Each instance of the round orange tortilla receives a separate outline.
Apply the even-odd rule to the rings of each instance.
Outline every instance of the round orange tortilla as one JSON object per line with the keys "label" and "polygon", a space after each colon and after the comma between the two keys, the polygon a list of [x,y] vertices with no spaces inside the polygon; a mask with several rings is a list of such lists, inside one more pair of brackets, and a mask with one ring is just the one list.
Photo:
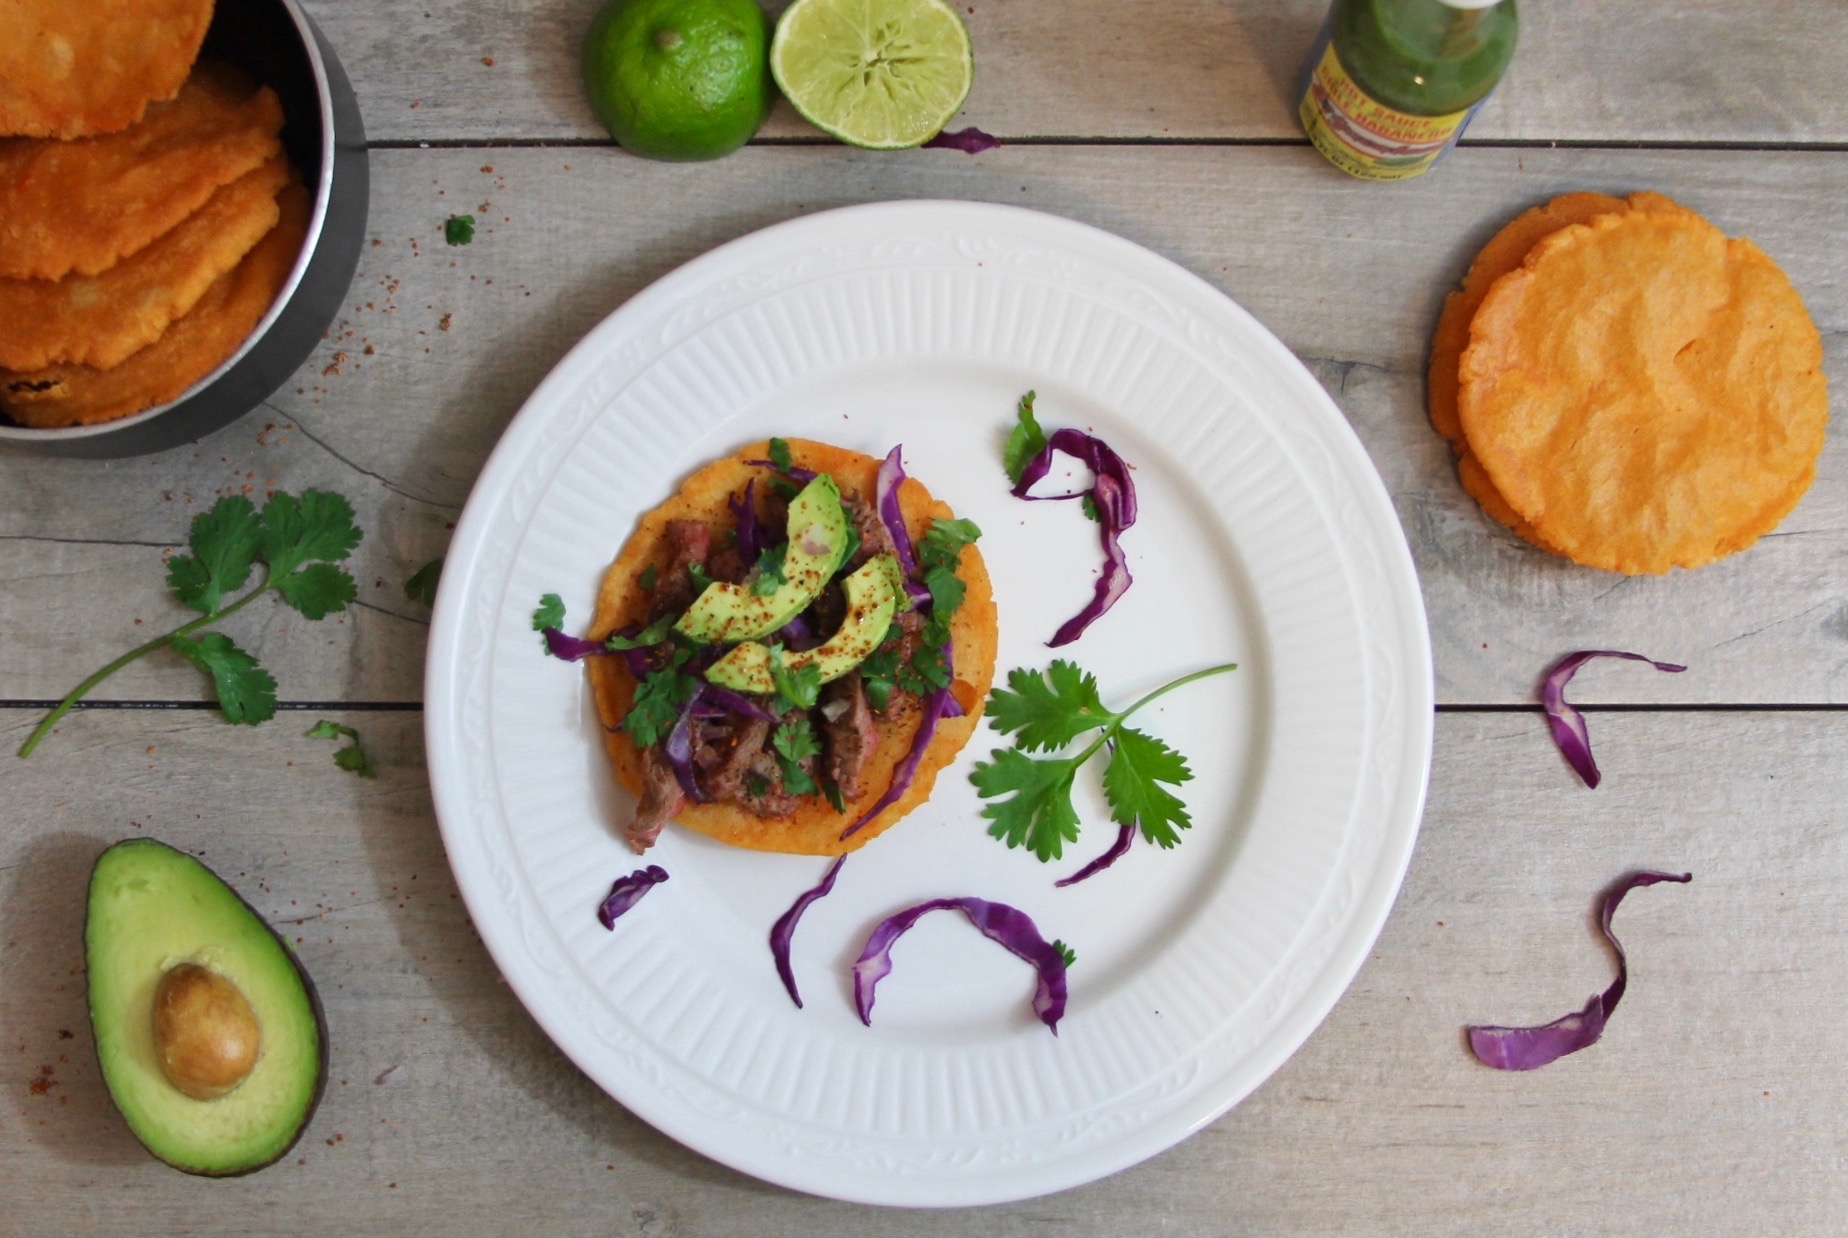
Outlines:
{"label": "round orange tortilla", "polygon": [[300,255],[313,205],[308,189],[294,181],[276,196],[281,219],[233,269],[217,279],[188,313],[172,322],[158,339],[108,370],[64,364],[26,372],[0,370],[0,409],[20,424],[36,428],[55,428],[112,421],[173,400],[235,353],[273,303]]}
{"label": "round orange tortilla", "polygon": [[[957,573],[966,586],[965,598],[952,621],[955,696],[965,711],[962,717],[941,719],[906,794],[844,842],[839,836],[889,789],[895,767],[909,752],[923,716],[918,701],[906,693],[894,693],[890,709],[879,718],[880,743],[866,766],[864,793],[838,814],[823,796],[805,797],[788,818],[760,818],[730,804],[688,804],[676,822],[726,843],[757,850],[816,855],[840,855],[865,845],[929,798],[938,772],[952,762],[977,727],[992,682],[998,629],[990,579],[981,555],[973,543],[962,550]],[[766,459],[769,444],[759,441],[696,471],[671,498],[645,515],[605,576],[589,636],[600,640],[627,624],[645,622],[649,599],[638,578],[647,567],[665,570],[670,557],[665,529],[671,520],[696,519],[731,528],[727,497],[767,471],[745,461]],[[605,732],[605,747],[619,782],[638,797],[642,789],[642,753],[618,726],[632,704],[635,685],[622,658],[602,657],[586,659],[592,691]],[[844,495],[873,502],[879,459],[814,441],[789,439],[794,464],[832,475]],[[933,520],[954,518],[950,507],[933,499],[920,482],[910,478],[899,490],[900,507],[915,540]]]}
{"label": "round orange tortilla", "polygon": [[1819,334],[1785,275],[1750,241],[1727,238],[1702,218],[1652,194],[1648,203],[1558,230],[1532,247],[1521,268],[1496,281],[1477,310],[1459,367],[1459,418],[1471,449],[1493,486],[1546,543],[1579,563],[1634,574],[1697,566],[1748,546],[1789,512],[1811,483],[1829,415]]}
{"label": "round orange tortilla", "polygon": [[173,98],[189,73],[212,18],[214,0],[8,0],[0,5],[0,134],[70,139],[118,131],[140,120],[148,103]]}

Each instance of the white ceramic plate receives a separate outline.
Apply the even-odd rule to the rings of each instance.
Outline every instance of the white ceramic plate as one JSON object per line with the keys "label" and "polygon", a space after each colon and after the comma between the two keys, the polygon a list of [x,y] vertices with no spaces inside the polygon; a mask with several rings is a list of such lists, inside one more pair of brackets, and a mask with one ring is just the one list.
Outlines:
{"label": "white ceramic plate", "polygon": [[[426,715],[432,784],[449,858],[476,925],[511,985],[553,1040],[611,1095],[673,1138],[747,1173],[818,1195],[896,1205],[967,1205],[1024,1198],[1093,1180],[1167,1148],[1247,1096],[1305,1040],[1353,977],[1389,911],[1415,840],[1428,767],[1433,708],[1428,638],[1411,558],[1380,480],[1333,402],[1285,348],[1228,298],[1186,271],[1126,241],[1073,222],[1009,207],[913,201],[814,214],[722,246],[658,282],[602,322],[550,374],[507,430],[471,496],[448,557],[430,641]],[[1142,517],[1123,539],[1137,583],[1066,655],[1098,674],[1108,703],[1123,704],[1179,673],[1230,660],[1243,668],[1168,696],[1138,723],[1181,748],[1198,776],[1184,788],[1196,824],[1172,852],[1140,842],[1112,870],[1065,890],[1052,886],[1115,838],[1094,776],[1080,779],[1081,842],[1050,866],[988,837],[966,771],[997,743],[983,727],[924,807],[846,863],[834,893],[811,908],[796,938],[795,968],[807,1008],[791,1005],[771,965],[768,928],[827,861],[744,852],[674,829],[647,855],[672,875],[608,932],[593,913],[614,878],[640,866],[618,837],[632,803],[607,773],[582,670],[544,657],[528,621],[541,593],[561,593],[575,631],[588,621],[598,580],[637,519],[698,465],[769,433],[818,438],[877,455],[902,441],[911,473],[981,527],[1001,620],[999,670],[1051,660],[1043,641],[1087,599],[1102,554],[1076,504],[1028,504],[1009,498],[999,453],[1018,395],[1037,388],[1042,423],[1093,428],[1134,464]],[[899,945],[870,1029],[855,1018],[847,970],[874,923],[917,900],[964,894],[1015,904],[1077,950],[1068,1011],[1055,1038],[1030,1013],[1031,971],[951,912],[928,917]]]}

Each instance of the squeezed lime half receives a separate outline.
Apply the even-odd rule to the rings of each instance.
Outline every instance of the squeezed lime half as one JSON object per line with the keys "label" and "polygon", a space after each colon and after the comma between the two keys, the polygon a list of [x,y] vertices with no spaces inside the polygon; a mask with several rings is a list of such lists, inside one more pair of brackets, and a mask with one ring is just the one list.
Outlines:
{"label": "squeezed lime half", "polygon": [[849,144],[874,150],[916,147],[938,133],[963,105],[973,78],[973,55],[967,28],[954,10],[942,0],[795,0],[778,21],[770,52],[771,69],[777,83],[794,107],[815,126]]}

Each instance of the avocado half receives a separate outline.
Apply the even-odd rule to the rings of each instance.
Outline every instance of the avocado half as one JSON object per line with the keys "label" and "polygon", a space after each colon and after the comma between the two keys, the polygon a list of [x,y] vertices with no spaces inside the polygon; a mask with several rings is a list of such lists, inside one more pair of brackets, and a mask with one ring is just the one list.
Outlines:
{"label": "avocado half", "polygon": [[[120,841],[102,853],[91,872],[85,935],[89,1006],[99,1064],[111,1097],[132,1131],[151,1154],[179,1170],[205,1176],[234,1176],[263,1168],[289,1152],[305,1129],[324,1091],[327,1074],[325,1017],[311,981],[281,937],[221,879],[197,859],[149,838]],[[228,1093],[211,1100],[194,1099],[171,1082],[160,1060],[155,1029],[155,996],[167,972],[186,963],[196,964],[237,986],[257,1021],[259,1046],[254,1066]]]}

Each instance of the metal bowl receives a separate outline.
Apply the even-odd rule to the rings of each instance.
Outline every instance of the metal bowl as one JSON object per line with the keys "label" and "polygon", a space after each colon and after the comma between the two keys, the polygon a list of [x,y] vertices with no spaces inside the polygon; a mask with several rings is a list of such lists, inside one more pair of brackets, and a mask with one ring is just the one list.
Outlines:
{"label": "metal bowl", "polygon": [[236,353],[175,400],[111,422],[57,429],[32,429],[0,420],[0,446],[51,455],[118,458],[160,451],[207,435],[250,411],[282,385],[310,355],[339,310],[356,268],[367,222],[369,180],[365,132],[355,96],[335,54],[295,0],[219,0],[201,53],[235,63],[277,91],[286,117],[281,139],[291,160],[314,190],[315,202],[302,252],[274,303]]}

